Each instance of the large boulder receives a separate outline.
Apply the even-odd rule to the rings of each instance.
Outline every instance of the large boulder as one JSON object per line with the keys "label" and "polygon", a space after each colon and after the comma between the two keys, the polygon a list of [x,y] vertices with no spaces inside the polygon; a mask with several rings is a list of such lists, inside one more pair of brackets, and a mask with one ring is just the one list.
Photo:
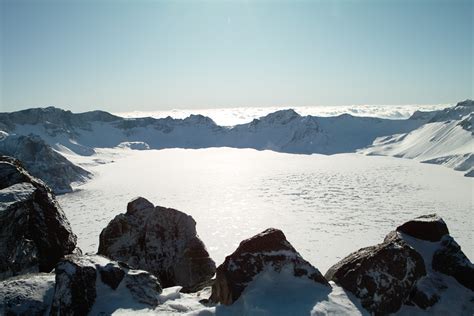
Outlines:
{"label": "large boulder", "polygon": [[19,161],[9,157],[0,156],[0,225],[1,229],[0,234],[0,280],[13,276],[25,273],[38,272],[50,272],[62,257],[73,252],[76,247],[76,238],[64,213],[57,202],[53,193],[42,181],[31,176],[22,166]]}
{"label": "large boulder", "polygon": [[236,301],[252,280],[260,273],[269,269],[279,272],[283,269],[291,268],[295,277],[305,277],[318,283],[329,286],[327,281],[318,270],[300,256],[300,255],[287,240],[282,231],[270,228],[255,236],[241,242],[239,246],[231,255],[227,256],[224,262],[217,268],[216,279],[212,287],[211,302],[229,305]]}
{"label": "large boulder", "polygon": [[417,280],[426,275],[424,260],[421,256],[395,233],[390,233],[380,245],[363,248],[351,254],[330,268],[325,275],[326,279],[331,280],[354,294],[360,299],[363,307],[376,314],[386,314],[396,312],[408,298]]}
{"label": "large boulder", "polygon": [[158,277],[163,286],[167,287],[179,285],[183,287],[182,292],[191,292],[196,291],[209,284],[211,279],[215,273],[215,264],[196,232],[196,223],[192,217],[175,209],[156,206],[142,197],[135,199],[128,204],[126,213],[116,216],[101,233],[98,253],[113,259],[124,262],[132,267],[149,271]]}
{"label": "large boulder", "polygon": [[401,225],[395,229],[398,231],[419,239],[430,241],[437,241],[441,240],[444,236],[449,234],[449,231],[443,219],[436,214],[431,214],[427,215],[420,216]]}
{"label": "large boulder", "polygon": [[67,315],[110,314],[118,308],[129,308],[133,307],[144,308],[156,307],[159,302],[159,296],[162,290],[161,286],[156,277],[146,271],[132,270],[127,265],[112,261],[97,255],[68,255],[56,266],[55,289],[51,307],[51,315]]}
{"label": "large boulder", "polygon": [[[451,236],[443,219],[435,214],[431,214],[418,217],[399,226],[396,230],[389,233],[381,244],[361,249],[351,254],[329,269],[325,277],[351,292],[361,300],[362,306],[375,315],[382,315],[396,312],[404,306],[415,306],[422,309],[429,309],[442,300],[443,295],[457,295],[459,305],[470,313],[474,312],[474,306],[471,295],[474,285],[474,267]],[[451,277],[455,278],[459,283],[453,282]]]}

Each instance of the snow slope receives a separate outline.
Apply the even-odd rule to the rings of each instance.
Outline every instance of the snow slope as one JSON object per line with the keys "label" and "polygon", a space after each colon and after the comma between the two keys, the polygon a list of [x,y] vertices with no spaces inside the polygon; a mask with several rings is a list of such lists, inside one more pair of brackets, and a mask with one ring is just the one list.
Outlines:
{"label": "snow slope", "polygon": [[415,159],[425,162],[440,164],[472,174],[473,161],[473,141],[472,137],[473,101],[468,100],[443,110],[423,112],[417,111],[410,118],[393,120],[373,117],[362,117],[346,114],[330,117],[302,116],[292,109],[280,110],[247,123],[228,127],[218,125],[210,118],[199,114],[180,119],[170,117],[162,118],[124,118],[101,111],[95,111],[77,114],[52,107],[32,109],[9,113],[0,113],[0,129],[12,134],[23,135],[36,134],[54,149],[64,154],[87,156],[95,155],[97,149],[118,147],[142,150],[172,148],[198,148],[221,147],[248,148],[298,154],[333,154],[359,151],[371,155],[388,155]]}
{"label": "snow slope", "polygon": [[5,155],[14,157],[20,160],[32,175],[41,179],[57,194],[72,191],[71,184],[75,182],[82,183],[91,177],[91,173],[76,165],[60,154],[55,151],[49,146],[37,135],[20,136],[16,135],[10,135],[0,131],[0,155]]}
{"label": "snow slope", "polygon": [[459,103],[454,107],[440,111],[428,113],[415,112],[414,116],[418,117],[422,116],[430,119],[428,123],[408,133],[399,134],[377,138],[371,146],[359,152],[369,155],[382,155],[400,157],[418,160],[422,162],[438,164],[442,165],[462,171],[466,171],[465,175],[472,176],[474,165],[474,139],[472,130],[474,115],[474,101],[467,100]]}
{"label": "snow slope", "polygon": [[410,131],[422,125],[426,121],[418,119],[394,120],[376,118],[356,117],[346,114],[334,117],[301,116],[292,109],[278,111],[248,123],[229,128],[220,126],[209,118],[201,115],[192,115],[184,119],[163,118],[159,119],[147,118],[124,119],[104,112],[91,112],[76,114],[51,107],[43,109],[33,109],[10,113],[0,113],[0,129],[19,135],[37,134],[56,150],[83,155],[93,155],[96,148],[111,148],[132,143],[142,143],[141,147],[153,149],[174,148],[196,148],[219,147],[253,148],[260,150],[269,149],[281,152],[310,154],[315,153],[331,154],[345,152],[352,152],[359,148],[370,145],[375,137]]}

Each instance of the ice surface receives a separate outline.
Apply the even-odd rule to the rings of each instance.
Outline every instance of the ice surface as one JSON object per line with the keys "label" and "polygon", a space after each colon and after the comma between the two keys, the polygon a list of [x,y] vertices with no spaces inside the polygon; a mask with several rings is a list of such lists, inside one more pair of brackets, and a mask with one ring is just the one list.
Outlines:
{"label": "ice surface", "polygon": [[[197,223],[197,231],[217,264],[221,263],[225,256],[233,252],[241,241],[269,227],[281,228],[289,240],[303,257],[323,272],[349,253],[363,247],[379,243],[387,233],[402,223],[417,216],[435,212],[444,218],[452,234],[468,257],[474,258],[473,231],[473,179],[452,170],[435,165],[420,164],[415,161],[388,157],[374,157],[355,154],[323,155],[296,155],[246,149],[215,148],[194,150],[177,149],[138,151],[119,149],[100,150],[95,157],[75,157],[75,162],[84,163],[97,175],[94,179],[79,187],[79,191],[57,197],[67,215],[78,238],[79,246],[86,252],[97,251],[100,232],[116,214],[125,213],[127,202],[137,196],[144,196],[155,204],[174,208],[192,215]],[[95,160],[116,162],[98,165]]]}

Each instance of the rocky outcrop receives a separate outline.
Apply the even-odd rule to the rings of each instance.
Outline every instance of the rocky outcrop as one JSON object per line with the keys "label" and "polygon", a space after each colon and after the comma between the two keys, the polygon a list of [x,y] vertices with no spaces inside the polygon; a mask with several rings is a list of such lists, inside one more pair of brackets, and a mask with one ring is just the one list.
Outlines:
{"label": "rocky outcrop", "polygon": [[474,292],[474,266],[463,252],[461,248],[451,236],[445,236],[441,242],[441,246],[434,252],[432,260],[432,267],[434,270],[453,277],[461,284]]}
{"label": "rocky outcrop", "polygon": [[[444,293],[449,292],[451,287],[464,287],[473,291],[474,267],[451,236],[443,219],[435,214],[431,214],[418,217],[401,225],[394,231],[388,234],[383,243],[378,245],[361,249],[351,254],[329,269],[325,276],[329,280],[333,281],[352,293],[361,300],[362,306],[375,315],[383,315],[396,312],[404,305],[414,305],[423,309],[429,308],[436,304]],[[458,285],[452,283],[448,276],[452,276],[458,281]]]}
{"label": "rocky outcrop", "polygon": [[72,233],[70,225],[64,213],[57,202],[53,193],[43,182],[31,176],[21,165],[19,161],[9,157],[0,156],[0,225],[1,229],[0,234],[0,279],[25,273],[38,272],[47,272],[51,271],[63,255],[71,254],[76,247],[76,236]]}
{"label": "rocky outcrop", "polygon": [[157,206],[143,198],[137,198],[128,204],[126,213],[116,216],[101,233],[98,253],[116,260],[125,262],[132,267],[149,271],[158,277],[161,283],[165,287],[178,285],[183,287],[182,291],[189,292],[198,290],[208,284],[215,272],[215,263],[210,257],[203,243],[196,234],[196,223],[192,217],[174,209]]}
{"label": "rocky outcrop", "polygon": [[360,299],[363,307],[376,314],[386,314],[396,312],[402,305],[406,301],[417,281],[426,274],[423,258],[395,233],[391,233],[386,238],[384,242],[378,245],[361,249],[351,254],[329,269],[325,275],[326,279],[333,281],[354,294]]}
{"label": "rocky outcrop", "polygon": [[300,256],[300,255],[286,239],[282,231],[275,229],[267,229],[261,233],[240,243],[239,247],[231,255],[227,256],[223,264],[217,268],[216,279],[212,287],[211,302],[229,305],[236,301],[248,285],[258,274],[267,269],[271,269],[279,273],[284,268],[292,267],[294,277],[305,277],[318,283],[329,286],[327,281],[318,270]]}
{"label": "rocky outcrop", "polygon": [[20,160],[32,175],[44,181],[56,194],[68,192],[72,191],[71,184],[75,182],[84,182],[92,176],[90,172],[74,164],[55,151],[48,145],[37,135],[20,136],[10,135],[3,133],[3,137],[0,137],[0,154],[10,156]]}
{"label": "rocky outcrop", "polygon": [[[159,295],[162,289],[156,277],[146,271],[132,270],[126,265],[111,261],[103,257],[95,255],[91,256],[69,255],[62,260],[56,267],[55,288],[51,308],[51,315],[86,315],[91,312],[95,303],[101,296],[113,298],[103,307],[95,307],[98,313],[108,314],[112,312],[115,307],[127,307],[131,300],[146,305],[141,307],[156,307],[159,302]],[[121,293],[112,296],[111,291]]]}
{"label": "rocky outcrop", "polygon": [[449,231],[443,219],[435,214],[430,214],[418,217],[403,224],[399,226],[396,230],[416,238],[429,241],[437,241],[441,240],[444,236],[449,234]]}

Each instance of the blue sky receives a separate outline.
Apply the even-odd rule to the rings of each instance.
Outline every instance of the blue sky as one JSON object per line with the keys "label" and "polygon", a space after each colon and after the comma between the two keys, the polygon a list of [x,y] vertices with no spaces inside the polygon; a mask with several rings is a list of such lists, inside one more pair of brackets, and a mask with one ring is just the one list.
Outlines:
{"label": "blue sky", "polygon": [[17,1],[1,0],[1,44],[0,111],[9,111],[36,106],[53,105],[78,112],[94,109],[117,111],[250,106],[293,106],[359,104],[414,104],[447,103],[473,97],[473,1],[179,1]]}

